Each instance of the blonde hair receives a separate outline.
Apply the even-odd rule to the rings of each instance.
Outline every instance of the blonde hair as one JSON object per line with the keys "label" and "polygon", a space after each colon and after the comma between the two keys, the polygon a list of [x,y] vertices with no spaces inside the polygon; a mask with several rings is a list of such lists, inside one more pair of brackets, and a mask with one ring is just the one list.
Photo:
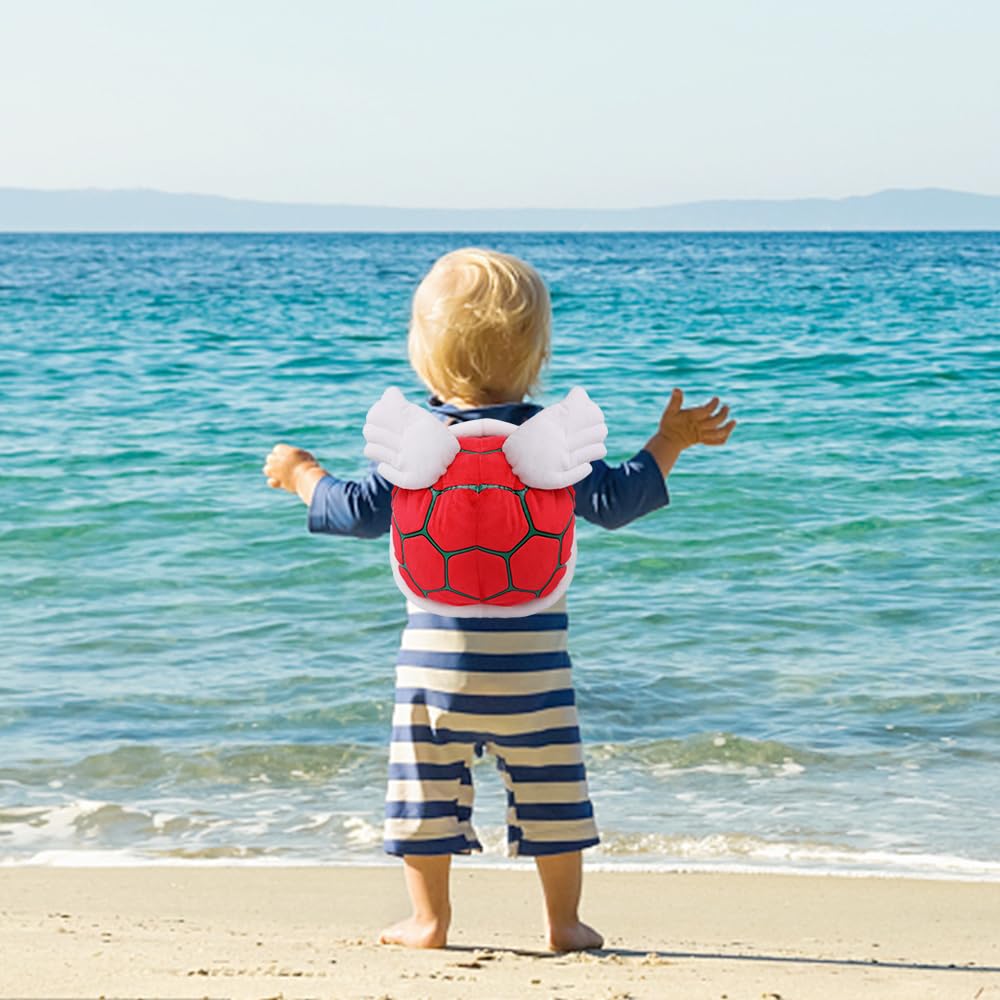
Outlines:
{"label": "blonde hair", "polygon": [[551,303],[547,288],[535,269],[512,255],[471,246],[452,251],[439,258],[414,292],[407,348],[412,366],[428,387],[441,398],[453,398],[476,405],[521,400],[526,394],[537,392],[541,368],[550,358]]}

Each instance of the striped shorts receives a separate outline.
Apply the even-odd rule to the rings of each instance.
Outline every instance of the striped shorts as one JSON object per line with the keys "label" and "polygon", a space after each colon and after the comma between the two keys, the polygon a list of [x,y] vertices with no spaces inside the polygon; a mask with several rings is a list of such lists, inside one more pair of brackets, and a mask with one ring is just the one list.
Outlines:
{"label": "striped shorts", "polygon": [[485,750],[493,755],[506,787],[507,856],[546,855],[578,850],[600,842],[589,797],[567,646],[566,595],[544,613],[518,618],[464,618],[427,613],[407,602],[408,619],[398,656],[384,830],[384,850],[391,855],[467,854],[483,850],[471,823],[473,789],[470,765]]}

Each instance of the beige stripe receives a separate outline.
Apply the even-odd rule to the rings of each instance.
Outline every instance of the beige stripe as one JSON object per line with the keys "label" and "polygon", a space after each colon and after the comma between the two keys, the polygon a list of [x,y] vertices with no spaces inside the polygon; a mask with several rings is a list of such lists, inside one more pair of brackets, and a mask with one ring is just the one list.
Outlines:
{"label": "beige stripe", "polygon": [[591,817],[586,819],[544,821],[518,820],[516,824],[522,828],[525,838],[529,840],[540,841],[582,840],[597,835],[597,828],[595,820]]}
{"label": "beige stripe", "polygon": [[[567,594],[563,593],[554,604],[545,609],[542,613],[565,613],[567,610]],[[408,614],[423,613],[423,609],[418,607],[407,599],[406,604],[406,609]],[[447,617],[447,612],[442,611],[441,614]]]}
{"label": "beige stripe", "polygon": [[557,630],[522,632],[469,632],[456,630],[407,628],[402,633],[401,648],[407,650],[438,652],[461,652],[495,654],[541,653],[566,650],[567,630]]}
{"label": "beige stripe", "polygon": [[486,750],[499,756],[512,766],[537,766],[562,765],[583,763],[581,743],[563,744],[556,744],[540,747],[517,747],[495,746],[487,741]]}
{"label": "beige stripe", "polygon": [[450,780],[392,779],[387,782],[386,801],[416,802],[457,800],[460,805],[470,805],[473,800],[474,789],[472,784],[462,785],[457,779]]}
{"label": "beige stripe", "polygon": [[464,835],[469,840],[478,840],[478,837],[474,829],[469,820],[460,821],[457,833]]}
{"label": "beige stripe", "polygon": [[396,685],[403,688],[421,688],[433,691],[474,695],[523,695],[572,688],[571,668],[561,668],[519,672],[500,672],[457,670],[398,665],[396,669]]}
{"label": "beige stripe", "polygon": [[443,745],[423,742],[414,743],[395,741],[390,744],[389,763],[408,763],[448,764],[462,761],[470,764],[474,754],[473,744],[448,743]]}
{"label": "beige stripe", "polygon": [[393,711],[392,726],[423,725],[436,729],[444,728],[467,733],[491,733],[501,736],[517,735],[552,728],[578,726],[578,718],[575,705],[558,706],[534,712],[503,715],[473,714],[449,711],[421,704],[396,704]]}
{"label": "beige stripe", "polygon": [[518,804],[543,804],[583,802],[589,800],[588,788],[585,780],[565,782],[514,782],[513,789]]}
{"label": "beige stripe", "polygon": [[384,821],[384,834],[389,839],[411,839],[418,840],[452,836],[459,832],[459,826],[454,816],[445,816],[430,818],[389,818]]}

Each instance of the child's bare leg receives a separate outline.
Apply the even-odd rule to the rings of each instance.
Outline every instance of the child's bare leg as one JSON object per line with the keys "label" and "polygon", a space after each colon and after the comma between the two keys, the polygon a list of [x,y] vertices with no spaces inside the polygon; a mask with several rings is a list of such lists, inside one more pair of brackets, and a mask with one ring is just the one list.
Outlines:
{"label": "child's bare leg", "polygon": [[379,937],[379,943],[393,943],[415,948],[439,948],[445,946],[451,917],[449,886],[451,854],[441,855],[407,855],[403,857],[406,883],[414,913],[408,918],[384,930]]}
{"label": "child's bare leg", "polygon": [[595,930],[579,920],[578,911],[582,886],[582,851],[572,851],[535,858],[544,893],[547,922],[547,933],[549,948],[554,951],[571,951],[603,947],[603,937]]}

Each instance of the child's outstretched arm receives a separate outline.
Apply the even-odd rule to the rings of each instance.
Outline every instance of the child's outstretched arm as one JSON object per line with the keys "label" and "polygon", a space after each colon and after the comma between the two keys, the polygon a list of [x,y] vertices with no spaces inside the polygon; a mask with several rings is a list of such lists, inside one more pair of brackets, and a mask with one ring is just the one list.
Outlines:
{"label": "child's outstretched arm", "polygon": [[309,508],[307,525],[310,532],[370,538],[385,534],[390,526],[392,485],[374,470],[374,462],[367,477],[359,482],[338,479],[322,467],[310,452],[284,444],[276,444],[268,456],[263,469],[270,486],[287,490],[298,495]]}
{"label": "child's outstretched arm", "polygon": [[683,393],[676,388],[661,418],[657,431],[637,454],[619,466],[612,467],[603,461],[592,462],[592,472],[576,486],[576,514],[607,529],[617,528],[670,503],[665,480],[682,450],[697,443],[724,444],[736,423],[732,420],[724,426],[719,426],[728,413],[728,406],[713,414],[718,398],[714,398],[705,406],[682,409]]}

